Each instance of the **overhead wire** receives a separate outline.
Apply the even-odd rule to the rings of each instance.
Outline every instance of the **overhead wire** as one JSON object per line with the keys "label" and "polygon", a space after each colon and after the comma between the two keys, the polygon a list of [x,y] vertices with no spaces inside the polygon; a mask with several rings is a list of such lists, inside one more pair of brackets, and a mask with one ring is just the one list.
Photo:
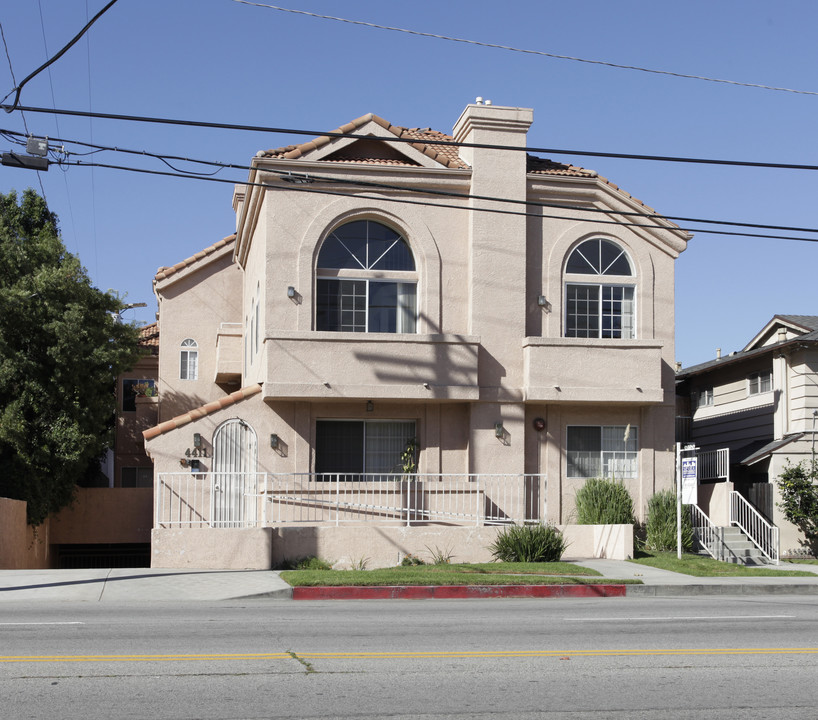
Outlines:
{"label": "overhead wire", "polygon": [[[297,185],[278,186],[246,180],[241,180],[154,170],[94,162],[72,161],[62,161],[67,165],[103,168],[185,179],[191,179],[252,187],[259,187],[271,190],[285,190],[335,196],[349,197],[349,192]],[[368,195],[364,193],[358,193],[355,198],[393,202],[408,205],[454,209],[496,214],[574,221],[578,220],[576,216],[567,216],[457,204],[440,203],[379,195]],[[727,236],[811,242],[818,242],[818,238],[811,238],[701,228],[690,228],[676,227],[663,229],[694,233],[714,234]],[[627,222],[594,218],[583,218],[588,222],[599,224],[646,229],[652,229],[643,223]],[[608,214],[613,215],[620,214],[614,210],[608,210]],[[419,194],[428,192],[418,189]],[[496,202],[502,202],[502,198],[497,198]],[[536,206],[538,203],[525,203]],[[586,209],[579,207],[579,212]]]}
{"label": "overhead wire", "polygon": [[[406,191],[414,193],[502,203],[580,211],[585,213],[608,214],[615,213],[610,209],[541,201],[518,200],[442,190],[433,188],[413,188],[408,186],[327,176],[311,173],[303,173],[259,167],[251,165],[230,163],[157,153],[145,150],[135,150],[55,137],[56,142],[68,143],[94,148],[86,153],[66,152],[65,156],[87,156],[103,152],[115,152],[153,158],[162,162],[177,173],[195,176],[213,176],[225,169],[251,170],[255,169],[283,176],[287,179],[308,182],[325,182],[392,191]],[[653,212],[625,211],[614,211],[617,215],[650,219],[660,219],[681,222],[796,232],[818,233],[816,228],[776,225],[669,215]],[[218,168],[210,173],[179,169],[172,162],[187,162]],[[11,135],[20,134],[9,130],[0,130],[0,133]],[[54,162],[64,164],[58,156]],[[82,163],[88,167],[92,164]]]}
{"label": "overhead wire", "polygon": [[619,69],[722,84],[767,90],[815,96],[818,92],[746,82],[648,68],[611,62],[558,54],[492,43],[397,27],[321,14],[245,0],[232,0],[240,4],[338,22],[440,40],[514,52],[582,63],[604,66]]}
{"label": "overhead wire", "polygon": [[[559,155],[567,155],[688,164],[697,164],[775,169],[818,171],[818,165],[807,164],[720,159],[640,154],[527,146],[521,147],[487,143],[472,143],[412,137],[397,137],[383,138],[362,134],[227,123],[119,114],[26,106],[20,106],[18,110],[33,113],[40,113],[146,123],[238,131],[336,138],[378,140],[406,144],[423,144],[433,146],[461,147]],[[0,105],[4,110],[9,106]]]}
{"label": "overhead wire", "polygon": [[3,98],[2,103],[11,95],[14,94],[14,100],[11,106],[1,105],[8,114],[17,108],[23,87],[31,80],[63,56],[90,28],[107,10],[115,4],[118,0],[110,0],[101,10],[97,12],[75,36],[59,51],[22,80],[18,85],[15,81],[15,87]]}

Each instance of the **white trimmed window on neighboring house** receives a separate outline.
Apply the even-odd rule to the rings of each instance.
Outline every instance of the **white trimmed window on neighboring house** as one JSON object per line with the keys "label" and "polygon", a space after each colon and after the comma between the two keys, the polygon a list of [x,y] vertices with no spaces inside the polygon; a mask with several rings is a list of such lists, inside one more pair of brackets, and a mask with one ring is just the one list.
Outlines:
{"label": "white trimmed window on neighboring house", "polygon": [[707,387],[705,388],[701,388],[694,392],[693,396],[694,406],[695,408],[708,407],[713,406],[714,402],[714,393],[712,387]]}
{"label": "white trimmed window on neighboring house", "polygon": [[194,380],[198,379],[198,346],[195,340],[187,338],[181,342],[180,361],[180,379],[185,380]]}
{"label": "white trimmed window on neighboring house", "polygon": [[316,274],[316,307],[315,330],[343,332],[393,333],[415,333],[417,324],[417,275],[415,261],[407,242],[400,234],[391,228],[373,220],[359,220],[344,224],[329,234],[323,243],[317,259]]}
{"label": "white trimmed window on neighboring house", "polygon": [[604,238],[593,238],[580,243],[570,254],[565,269],[565,318],[564,333],[565,337],[632,339],[636,337],[635,279],[632,265],[626,252],[617,244]]}
{"label": "white trimmed window on neighboring house", "polygon": [[751,396],[772,391],[772,372],[768,370],[750,374],[747,379],[748,395]]}
{"label": "white trimmed window on neighboring house", "polygon": [[591,478],[600,477],[616,479],[634,479],[638,477],[638,428],[630,425],[616,426],[567,426],[567,455],[568,477],[575,478]]}

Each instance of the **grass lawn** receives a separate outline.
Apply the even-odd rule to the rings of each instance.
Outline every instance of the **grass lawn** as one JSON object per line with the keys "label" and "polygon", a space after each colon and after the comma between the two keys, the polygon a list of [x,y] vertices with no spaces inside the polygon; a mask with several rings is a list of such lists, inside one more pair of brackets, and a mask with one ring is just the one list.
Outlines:
{"label": "grass lawn", "polygon": [[295,570],[282,572],[280,577],[293,586],[317,587],[322,586],[444,585],[555,585],[640,583],[633,580],[626,581],[601,578],[596,571],[568,563],[556,562],[551,563],[510,563],[450,564],[406,566],[372,570]]}
{"label": "grass lawn", "polygon": [[636,552],[635,557],[631,562],[698,577],[774,576],[792,576],[815,577],[813,572],[786,570],[775,570],[773,565],[765,568],[751,567],[746,567],[742,565],[720,562],[712,558],[690,553],[684,553],[680,561],[677,557],[676,552],[664,552],[658,553]]}

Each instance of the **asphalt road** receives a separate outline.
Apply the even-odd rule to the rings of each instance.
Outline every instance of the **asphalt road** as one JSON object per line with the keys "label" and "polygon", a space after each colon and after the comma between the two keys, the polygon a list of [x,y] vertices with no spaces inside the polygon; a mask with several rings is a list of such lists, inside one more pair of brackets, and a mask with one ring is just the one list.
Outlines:
{"label": "asphalt road", "polygon": [[778,596],[655,599],[376,601],[283,602],[279,601],[131,605],[8,603],[0,606],[0,716],[15,720],[26,718],[147,718],[154,720],[189,718],[540,718],[815,718],[818,713],[818,597]]}

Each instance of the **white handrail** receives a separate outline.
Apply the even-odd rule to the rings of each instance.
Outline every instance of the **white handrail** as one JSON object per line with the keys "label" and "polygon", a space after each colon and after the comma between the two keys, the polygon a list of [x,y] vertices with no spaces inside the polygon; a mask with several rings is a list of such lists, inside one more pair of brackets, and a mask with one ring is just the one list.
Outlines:
{"label": "white handrail", "polygon": [[775,564],[779,564],[779,529],[767,522],[749,502],[735,490],[730,492],[730,523],[738,526],[765,557]]}
{"label": "white handrail", "polygon": [[715,559],[720,561],[724,561],[724,545],[722,529],[714,524],[704,511],[695,504],[688,505],[691,515],[691,521],[695,538],[702,547]]}

